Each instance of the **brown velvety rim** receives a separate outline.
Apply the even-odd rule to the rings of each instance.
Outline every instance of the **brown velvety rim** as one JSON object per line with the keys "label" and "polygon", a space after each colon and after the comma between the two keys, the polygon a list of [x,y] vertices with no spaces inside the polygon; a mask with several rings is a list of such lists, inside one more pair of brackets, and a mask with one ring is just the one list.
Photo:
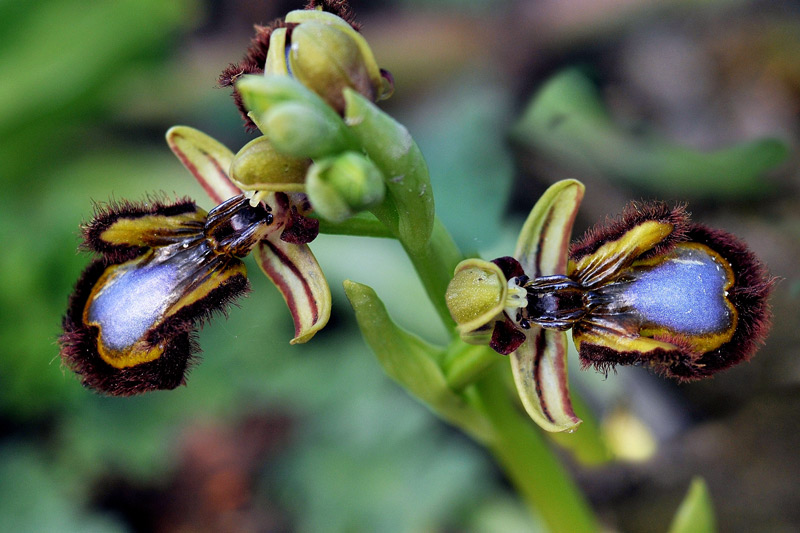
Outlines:
{"label": "brown velvety rim", "polygon": [[[686,240],[703,244],[714,250],[730,263],[735,276],[734,284],[728,292],[728,298],[738,312],[738,323],[731,340],[714,350],[701,354],[693,353],[687,341],[677,336],[660,336],[655,338],[677,346],[675,351],[658,350],[644,354],[637,352],[618,352],[605,347],[582,342],[580,350],[581,363],[584,367],[593,366],[602,372],[607,372],[617,364],[628,365],[644,365],[665,376],[686,382],[705,378],[751,358],[765,339],[771,327],[771,312],[768,299],[775,282],[759,259],[738,238],[724,231],[711,229],[701,225],[692,225],[686,228]],[[574,330],[579,334],[583,326],[579,325]]]}
{"label": "brown velvety rim", "polygon": [[655,221],[672,224],[674,228],[670,235],[652,249],[639,257],[645,258],[663,253],[678,243],[686,240],[686,232],[690,224],[690,218],[685,205],[679,205],[672,207],[663,202],[632,202],[626,206],[621,214],[614,219],[608,218],[604,224],[599,224],[590,229],[578,240],[570,246],[570,258],[574,261],[578,261],[583,257],[593,253],[604,244],[618,239],[632,228],[644,222]]}
{"label": "brown velvety rim", "polygon": [[248,284],[245,276],[236,274],[201,300],[182,309],[149,335],[148,343],[164,345],[164,352],[159,359],[120,370],[109,365],[100,357],[97,347],[98,327],[83,324],[83,310],[93,287],[108,265],[103,260],[93,262],[83,271],[70,298],[67,312],[62,322],[64,332],[59,339],[63,363],[78,375],[83,385],[104,394],[116,396],[128,396],[161,389],[173,389],[185,382],[185,374],[195,360],[199,348],[194,338],[197,327],[217,311],[224,312],[227,305],[248,290]]}
{"label": "brown velvety rim", "polygon": [[146,202],[131,202],[126,200],[116,201],[110,201],[104,204],[96,204],[93,219],[88,224],[84,224],[81,229],[84,241],[82,247],[88,250],[100,253],[105,255],[109,263],[121,263],[132,259],[142,254],[147,248],[133,246],[119,245],[114,245],[102,240],[100,237],[104,231],[121,218],[135,219],[151,215],[173,216],[197,211],[197,205],[190,198],[183,198],[171,203],[166,202],[158,198],[149,198]]}

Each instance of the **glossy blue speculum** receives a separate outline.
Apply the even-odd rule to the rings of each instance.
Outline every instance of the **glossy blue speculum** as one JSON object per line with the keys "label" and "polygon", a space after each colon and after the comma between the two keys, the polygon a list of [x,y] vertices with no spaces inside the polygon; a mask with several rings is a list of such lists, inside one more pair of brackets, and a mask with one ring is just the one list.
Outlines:
{"label": "glossy blue speculum", "polygon": [[617,283],[618,305],[629,308],[638,315],[645,326],[649,325],[688,335],[704,335],[730,330],[735,321],[735,312],[726,298],[728,289],[732,283],[732,273],[719,256],[705,246],[695,245],[679,245],[657,264],[632,268],[627,281]]}

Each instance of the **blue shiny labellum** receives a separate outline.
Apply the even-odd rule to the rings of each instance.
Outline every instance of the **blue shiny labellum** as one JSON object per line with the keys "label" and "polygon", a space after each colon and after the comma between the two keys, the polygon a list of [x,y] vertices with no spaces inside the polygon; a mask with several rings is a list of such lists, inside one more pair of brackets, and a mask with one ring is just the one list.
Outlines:
{"label": "blue shiny labellum", "polygon": [[699,245],[680,245],[664,259],[655,265],[643,267],[634,267],[629,277],[631,281],[622,285],[619,295],[622,305],[631,307],[645,324],[650,324],[685,335],[706,335],[727,330],[731,327],[735,316],[726,297],[731,281],[730,271],[721,264],[721,258],[717,258],[707,247]]}
{"label": "blue shiny labellum", "polygon": [[130,348],[145,335],[163,315],[169,305],[177,299],[176,286],[180,280],[177,276],[177,269],[173,263],[150,263],[140,268],[139,262],[131,262],[117,268],[109,278],[107,282],[90,303],[87,314],[88,321],[100,327],[100,340],[103,345],[113,350],[122,351]]}

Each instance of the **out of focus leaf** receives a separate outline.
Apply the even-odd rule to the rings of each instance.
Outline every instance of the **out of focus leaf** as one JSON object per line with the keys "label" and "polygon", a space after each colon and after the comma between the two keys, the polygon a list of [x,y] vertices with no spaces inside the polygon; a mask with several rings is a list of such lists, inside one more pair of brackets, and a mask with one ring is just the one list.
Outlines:
{"label": "out of focus leaf", "polygon": [[[86,123],[106,107],[107,102],[99,96],[119,76],[154,56],[179,27],[185,27],[194,20],[195,0],[164,2],[157,0],[125,0],[87,3],[74,0],[63,0],[56,2],[6,2],[0,8],[0,70],[6,74],[0,77],[0,136],[5,140],[0,146],[0,159],[3,163],[4,179],[21,180],[32,167],[56,163],[56,155],[86,134],[76,130],[75,124]],[[48,150],[47,157],[41,157],[40,150]],[[113,102],[123,108],[126,102]]]}
{"label": "out of focus leaf", "polygon": [[358,381],[357,393],[340,396],[335,409],[323,407],[322,415],[334,415],[327,424],[324,416],[317,416],[301,433],[302,438],[282,461],[283,497],[288,507],[294,510],[300,531],[428,531],[453,529],[462,518],[456,514],[466,505],[477,504],[488,496],[490,479],[485,462],[477,451],[456,435],[442,430],[430,416],[419,417],[426,412],[410,400],[392,383],[382,377],[379,383]]}
{"label": "out of focus leaf", "polygon": [[122,525],[109,516],[90,514],[82,509],[81,491],[68,490],[62,476],[52,470],[38,454],[21,446],[7,445],[0,449],[0,513],[3,531],[27,532],[92,533],[113,533],[127,531]]}
{"label": "out of focus leaf", "polygon": [[164,2],[157,0],[121,0],[88,4],[75,0],[63,0],[35,5],[29,10],[18,15],[26,22],[7,29],[0,47],[0,69],[7,74],[0,79],[0,132],[5,132],[23,122],[44,119],[56,110],[87,93],[87,88],[107,78],[115,69],[124,68],[125,61],[141,55],[165,39],[174,28],[189,18],[191,1]]}
{"label": "out of focus leaf", "polygon": [[430,170],[436,201],[437,214],[451,233],[461,249],[472,252],[493,246],[505,213],[513,177],[512,159],[505,140],[509,107],[508,94],[501,86],[490,83],[495,79],[487,73],[466,77],[462,77],[443,87],[429,98],[417,103],[415,113],[407,119],[409,129],[419,144]]}
{"label": "out of focus leaf", "polygon": [[716,522],[711,498],[705,481],[698,477],[693,479],[687,495],[678,509],[668,533],[712,533],[716,531]]}
{"label": "out of focus leaf", "polygon": [[708,152],[704,152],[653,137],[640,137],[624,130],[612,121],[591,82],[577,70],[567,70],[550,79],[532,99],[514,130],[514,137],[522,144],[581,170],[600,172],[609,177],[655,194],[689,196],[705,198],[747,198],[769,192],[769,185],[762,179],[764,174],[785,160],[790,152],[783,140],[764,138]]}

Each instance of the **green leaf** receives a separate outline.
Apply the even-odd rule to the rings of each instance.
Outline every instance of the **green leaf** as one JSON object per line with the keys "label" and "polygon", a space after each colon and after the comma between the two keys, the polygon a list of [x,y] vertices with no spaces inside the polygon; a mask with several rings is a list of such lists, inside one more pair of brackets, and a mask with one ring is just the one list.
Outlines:
{"label": "green leaf", "polygon": [[7,133],[21,124],[41,119],[46,120],[52,113],[60,113],[64,107],[93,96],[91,88],[100,86],[133,59],[139,58],[163,42],[180,25],[191,18],[191,8],[195,3],[185,0],[174,2],[164,2],[157,0],[122,0],[93,3],[90,7],[77,0],[65,0],[58,2],[47,2],[33,7],[22,23],[14,24],[4,36],[0,51],[0,70],[11,74],[0,78],[0,132]]}
{"label": "green leaf", "polygon": [[784,141],[770,138],[764,138],[706,152],[675,144],[656,137],[637,136],[623,129],[613,122],[592,83],[577,70],[567,70],[550,79],[532,99],[514,130],[514,136],[518,141],[567,165],[589,172],[599,171],[608,177],[659,195],[741,198],[767,192],[768,185],[761,177],[787,158],[790,150]]}
{"label": "green leaf", "polygon": [[696,477],[692,481],[688,492],[677,512],[669,529],[669,533],[712,533],[717,530],[712,501],[705,482],[701,477]]}
{"label": "green leaf", "polygon": [[487,419],[468,404],[464,398],[449,388],[445,377],[435,360],[438,349],[395,325],[375,292],[368,286],[346,280],[344,286],[346,294],[355,311],[357,321],[363,336],[376,355],[387,374],[433,410],[442,418],[466,431],[479,441],[486,442],[491,438],[491,430]]}

